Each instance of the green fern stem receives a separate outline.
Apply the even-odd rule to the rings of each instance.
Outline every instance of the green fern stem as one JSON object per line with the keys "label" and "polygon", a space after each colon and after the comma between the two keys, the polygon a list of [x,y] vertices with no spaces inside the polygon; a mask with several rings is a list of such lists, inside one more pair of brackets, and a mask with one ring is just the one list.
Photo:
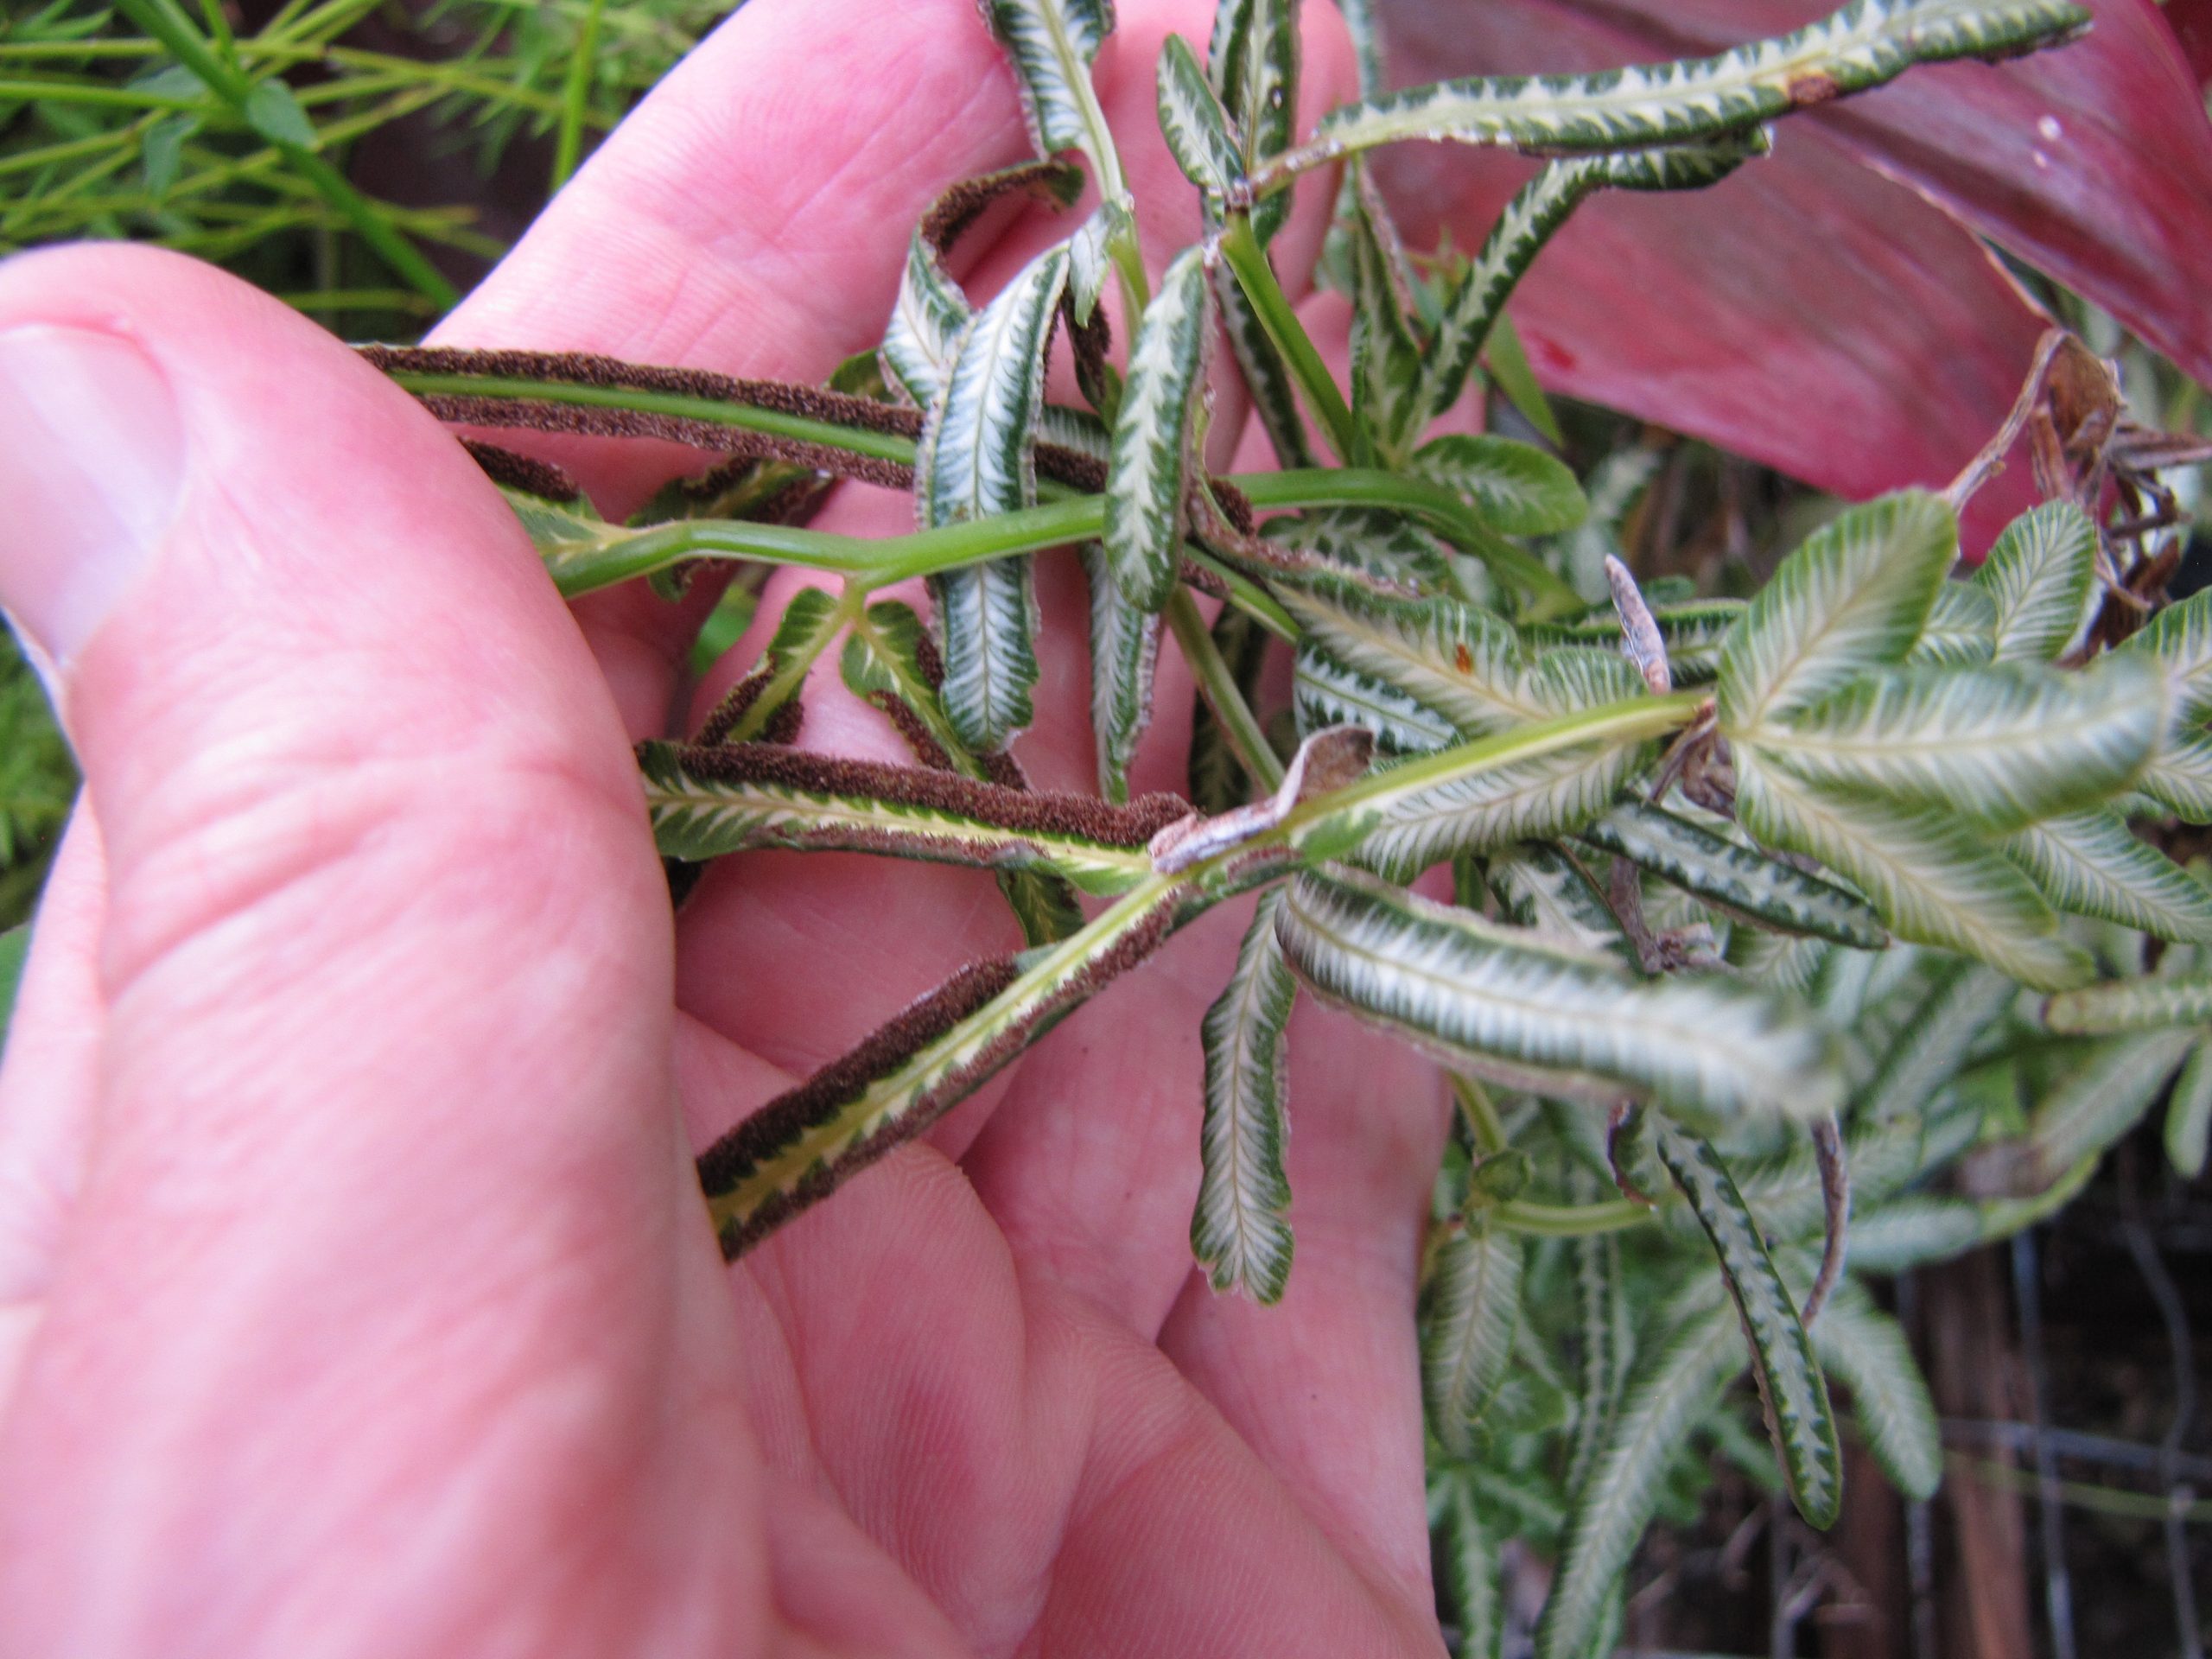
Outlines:
{"label": "green fern stem", "polygon": [[1497,1224],[1516,1232],[1547,1237],[1588,1236],[1626,1230],[1649,1223],[1657,1212],[1651,1207],[1624,1198],[1583,1205],[1556,1205],[1522,1199],[1503,1200],[1486,1207],[1485,1211]]}
{"label": "green fern stem", "polygon": [[1529,595],[1533,603],[1524,620],[1541,621],[1582,613],[1588,604],[1572,587],[1533,556],[1505,541],[1462,497],[1433,480],[1380,469],[1348,467],[1303,469],[1236,476],[1231,480],[1258,509],[1319,506],[1367,506],[1398,511],[1428,525],[1453,544],[1473,552],[1500,575]]}
{"label": "green fern stem", "polygon": [[1358,461],[1366,456],[1351,409],[1278,282],[1244,213],[1230,215],[1219,241],[1220,252],[1249,301],[1255,314],[1313,410],[1332,448],[1341,461]]}
{"label": "green fern stem", "polygon": [[1236,760],[1263,791],[1272,791],[1281,784],[1285,772],[1187,589],[1179,588],[1171,596],[1163,613],[1207,703],[1218,720]]}
{"label": "green fern stem", "polygon": [[1476,1151],[1487,1156],[1508,1148],[1510,1140],[1503,1119],[1487,1090],[1471,1077],[1454,1074],[1451,1081],[1455,1098]]}

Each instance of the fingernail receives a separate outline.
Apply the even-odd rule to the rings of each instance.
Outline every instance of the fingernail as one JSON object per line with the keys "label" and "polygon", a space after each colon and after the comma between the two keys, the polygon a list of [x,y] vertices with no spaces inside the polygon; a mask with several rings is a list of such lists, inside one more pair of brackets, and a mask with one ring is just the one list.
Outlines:
{"label": "fingernail", "polygon": [[165,536],[182,490],[185,451],[182,422],[166,378],[137,345],[113,335],[60,325],[30,324],[0,332],[0,601],[24,637],[54,664],[66,668],[135,582]]}

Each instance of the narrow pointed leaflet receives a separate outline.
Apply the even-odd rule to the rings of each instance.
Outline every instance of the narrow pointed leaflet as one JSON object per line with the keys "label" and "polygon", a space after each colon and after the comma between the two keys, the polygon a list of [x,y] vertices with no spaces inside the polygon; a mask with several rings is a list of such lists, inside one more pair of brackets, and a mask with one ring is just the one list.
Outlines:
{"label": "narrow pointed leaflet", "polygon": [[[1031,263],[963,332],[927,422],[917,460],[917,505],[925,529],[1009,512],[1034,503],[1033,448],[1043,397],[1044,356],[1069,269],[1065,248],[1055,246]],[[1001,750],[1032,718],[1030,690],[1036,679],[1034,588],[1027,559],[1014,557],[941,573],[931,583],[946,672],[942,694],[947,714],[967,747],[982,752]]]}
{"label": "narrow pointed leaflet", "polygon": [[1290,1191],[1283,1164],[1287,1123],[1283,1066],[1285,1031],[1297,988],[1274,937],[1279,891],[1263,896],[1243,943],[1231,980],[1204,1018],[1205,1113],[1201,1135],[1202,1180],[1192,1224],[1192,1250],[1217,1291],[1241,1287],[1263,1305],[1281,1299],[1292,1264],[1293,1238],[1288,1217]]}
{"label": "narrow pointed leaflet", "polygon": [[1192,247],[1171,264],[1138,327],[1115,428],[1105,502],[1104,543],[1110,568],[1125,599],[1144,611],[1163,608],[1177,579],[1188,490],[1193,486],[1194,425],[1202,394],[1205,350],[1210,327],[1205,253]]}

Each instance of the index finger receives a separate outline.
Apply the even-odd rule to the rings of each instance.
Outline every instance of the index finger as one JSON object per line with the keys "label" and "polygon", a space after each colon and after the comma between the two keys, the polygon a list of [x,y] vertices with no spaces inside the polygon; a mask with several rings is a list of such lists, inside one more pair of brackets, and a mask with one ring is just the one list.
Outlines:
{"label": "index finger", "polygon": [[[766,378],[819,382],[843,357],[875,343],[897,291],[909,229],[948,182],[1021,160],[1029,148],[1014,84],[971,0],[885,5],[868,0],[749,0],[663,81],[562,191],[516,249],[434,334],[437,344],[583,353]],[[696,605],[673,607],[636,585],[583,601],[576,611],[634,737],[656,734],[664,722],[680,658],[699,620]],[[699,466],[697,452],[657,442],[564,439],[507,433],[499,441],[561,462],[610,513],[625,513],[667,479]]]}

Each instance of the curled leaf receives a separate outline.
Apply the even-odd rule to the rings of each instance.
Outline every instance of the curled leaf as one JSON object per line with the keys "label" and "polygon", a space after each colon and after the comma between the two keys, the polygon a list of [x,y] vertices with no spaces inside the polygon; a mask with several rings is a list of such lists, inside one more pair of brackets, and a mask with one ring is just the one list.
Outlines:
{"label": "curled leaf", "polygon": [[1112,0],[982,0],[983,16],[1013,60],[1033,141],[1041,156],[1079,149],[1090,160],[1106,196],[1120,194],[1120,175],[1111,136],[1091,83],[1090,67],[1116,22]]}
{"label": "curled leaf", "polygon": [[1192,815],[1163,827],[1152,839],[1149,850],[1155,868],[1162,874],[1178,873],[1279,828],[1297,806],[1344,787],[1365,773],[1374,751],[1371,735],[1360,727],[1346,726],[1329,728],[1309,736],[1294,754],[1278,788],[1271,797],[1208,818]]}

